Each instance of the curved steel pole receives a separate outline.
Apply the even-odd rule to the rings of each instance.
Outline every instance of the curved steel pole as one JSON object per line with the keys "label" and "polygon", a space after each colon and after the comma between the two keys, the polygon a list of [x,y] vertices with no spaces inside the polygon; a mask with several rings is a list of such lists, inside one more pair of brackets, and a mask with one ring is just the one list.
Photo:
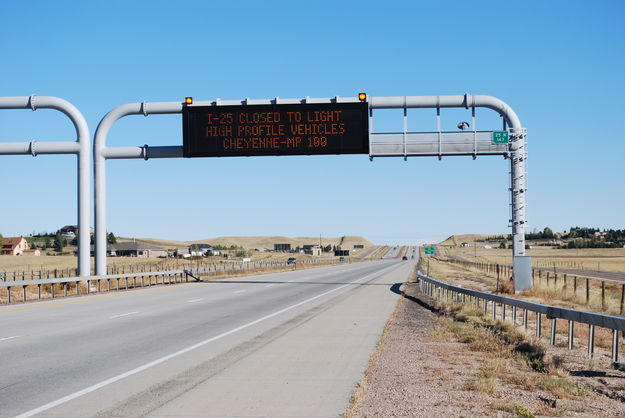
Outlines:
{"label": "curved steel pole", "polygon": [[0,154],[31,154],[35,156],[39,154],[77,154],[77,169],[78,175],[77,180],[78,232],[78,274],[82,277],[90,276],[90,238],[89,234],[90,218],[90,137],[88,126],[84,117],[76,107],[67,101],[58,97],[33,95],[31,96],[0,97],[0,109],[28,109],[35,110],[45,108],[57,110],[65,114],[73,123],[77,136],[76,142],[45,142],[15,143],[0,144]]}
{"label": "curved steel pole", "polygon": [[504,118],[511,128],[510,156],[511,170],[511,185],[510,189],[512,206],[511,221],[512,227],[513,257],[525,256],[525,238],[526,206],[525,195],[527,190],[525,181],[526,171],[525,165],[527,156],[525,139],[526,134],[517,115],[512,108],[503,101],[495,97],[486,95],[466,95],[434,96],[413,96],[373,97],[369,98],[370,107],[375,109],[406,108],[466,108],[479,107],[488,108],[497,112]]}
{"label": "curved steel pole", "polygon": [[93,154],[94,152],[94,196],[95,218],[95,270],[97,275],[107,275],[106,245],[106,169],[105,165],[107,157],[106,139],[111,128],[116,121],[128,115],[170,114],[181,113],[183,104],[179,102],[161,102],[145,103],[134,103],[122,105],[110,111],[100,122],[95,132]]}

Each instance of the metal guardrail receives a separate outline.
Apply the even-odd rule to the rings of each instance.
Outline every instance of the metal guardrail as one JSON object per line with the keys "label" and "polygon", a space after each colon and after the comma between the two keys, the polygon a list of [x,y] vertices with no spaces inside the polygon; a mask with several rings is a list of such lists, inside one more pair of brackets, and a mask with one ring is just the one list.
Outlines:
{"label": "metal guardrail", "polygon": [[[606,292],[606,283],[610,283],[621,286],[620,293],[619,312],[622,316],[625,312],[625,283],[623,279],[619,279],[606,277],[597,277],[584,272],[577,272],[569,270],[555,269],[540,267],[533,267],[531,272],[532,282],[534,286],[538,284],[549,286],[551,281],[555,290],[560,281],[560,289],[565,293],[570,283],[576,297],[579,288],[584,292],[586,304],[590,304],[590,298],[591,280],[600,282],[601,308],[604,312],[606,309],[606,301],[608,296]],[[442,261],[459,264],[465,267],[473,267],[487,273],[496,273],[498,282],[501,277],[511,277],[513,269],[512,266],[481,262],[475,262],[451,256]],[[621,273],[615,272],[602,272],[606,274],[618,275]],[[578,278],[583,279],[580,284]],[[546,273],[544,278],[542,272]]]}
{"label": "metal guardrail", "polygon": [[[239,265],[223,266],[224,268],[187,269],[147,272],[113,274],[105,275],[97,275],[85,277],[72,277],[41,279],[0,281],[0,288],[6,288],[7,300],[9,304],[13,302],[11,288],[22,288],[22,302],[28,301],[27,288],[31,286],[37,286],[37,300],[42,300],[42,286],[50,285],[50,298],[56,298],[55,285],[60,284],[64,285],[62,290],[64,297],[69,295],[68,283],[76,283],[75,294],[80,295],[80,283],[86,284],[86,293],[102,292],[102,282],[105,281],[106,285],[105,291],[117,290],[150,286],[189,282],[189,278],[195,281],[199,281],[198,276],[224,274],[246,271],[250,272],[262,270],[268,268],[281,268],[288,267],[297,268],[297,264],[304,265],[329,265],[337,262],[333,259],[327,260],[303,260],[294,265],[286,262],[274,262],[258,264],[254,263],[243,263]],[[97,283],[97,290],[91,290],[91,284]],[[111,289],[112,280],[117,285]],[[123,289],[119,284],[123,278]]]}
{"label": "metal guardrail", "polygon": [[506,312],[507,306],[511,308],[510,320],[517,326],[517,309],[523,309],[523,325],[527,330],[529,313],[534,312],[536,317],[535,326],[535,335],[540,338],[542,330],[542,316],[544,315],[551,320],[551,328],[550,343],[555,346],[557,319],[568,320],[568,348],[573,350],[574,336],[574,323],[580,323],[587,324],[589,328],[588,349],[588,355],[592,358],[594,351],[595,327],[598,326],[612,330],[612,362],[618,362],[619,350],[619,332],[625,332],[625,318],[615,316],[545,305],[513,298],[451,285],[432,278],[418,272],[417,275],[420,280],[421,291],[431,297],[466,303],[468,296],[470,302],[483,307],[485,313],[488,313],[490,304],[493,319],[497,319],[497,307],[500,306],[500,316],[501,320],[507,320]]}

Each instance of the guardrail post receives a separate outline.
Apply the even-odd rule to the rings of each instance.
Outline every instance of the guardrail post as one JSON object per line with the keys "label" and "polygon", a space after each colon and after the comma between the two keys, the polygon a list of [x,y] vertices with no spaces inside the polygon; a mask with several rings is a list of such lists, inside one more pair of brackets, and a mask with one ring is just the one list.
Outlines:
{"label": "guardrail post", "polygon": [[502,320],[505,321],[506,319],[506,305],[502,303]]}
{"label": "guardrail post", "polygon": [[571,350],[573,349],[574,341],[574,321],[569,319],[568,324],[568,349]]}
{"label": "guardrail post", "polygon": [[497,303],[494,301],[492,301],[493,310],[492,315],[492,319],[495,320],[496,320],[496,313]]}
{"label": "guardrail post", "polygon": [[41,284],[38,284],[38,300],[41,300]]}
{"label": "guardrail post", "polygon": [[512,322],[515,326],[516,324],[516,306],[513,306],[512,309]]}
{"label": "guardrail post", "polygon": [[612,330],[612,362],[617,364],[618,360],[618,356],[619,352],[618,347],[618,330]]}
{"label": "guardrail post", "polygon": [[552,318],[551,321],[551,328],[550,343],[551,345],[555,345],[556,341],[556,332],[557,320],[556,318]]}
{"label": "guardrail post", "polygon": [[27,298],[26,292],[27,286],[23,285],[25,286],[22,286],[22,301],[25,302],[26,302],[26,298]]}
{"label": "guardrail post", "polygon": [[541,337],[542,331],[542,315],[540,312],[536,312],[536,335],[539,339]]}
{"label": "guardrail post", "polygon": [[625,294],[625,284],[623,284],[621,289],[620,308],[620,314],[622,315],[624,310]]}
{"label": "guardrail post", "polygon": [[52,283],[51,286],[51,298],[54,299],[55,295],[55,283]]}
{"label": "guardrail post", "polygon": [[76,283],[76,296],[80,295],[79,294],[80,282],[76,282],[75,285]]}
{"label": "guardrail post", "polygon": [[7,286],[8,304],[11,304],[11,287],[9,286],[8,288]]}
{"label": "guardrail post", "polygon": [[64,289],[64,296],[67,297],[68,293],[68,284],[66,281],[63,285]]}
{"label": "guardrail post", "polygon": [[588,347],[588,358],[592,358],[594,354],[594,343],[595,337],[594,339],[595,331],[595,326],[591,324],[589,324],[589,328]]}
{"label": "guardrail post", "polygon": [[488,300],[484,299],[483,302],[483,309],[485,314],[487,314],[488,310]]}

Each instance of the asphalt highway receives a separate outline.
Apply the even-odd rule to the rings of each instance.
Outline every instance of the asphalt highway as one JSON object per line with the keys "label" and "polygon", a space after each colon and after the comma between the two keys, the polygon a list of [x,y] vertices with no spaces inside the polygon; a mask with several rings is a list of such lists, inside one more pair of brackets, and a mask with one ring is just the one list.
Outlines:
{"label": "asphalt highway", "polygon": [[23,416],[243,416],[337,416],[344,412],[354,387],[361,378],[380,334],[396,303],[400,284],[408,279],[417,260],[409,257],[409,261],[389,260],[351,264],[198,283],[192,283],[0,307],[0,417]]}
{"label": "asphalt highway", "polygon": [[400,246],[394,246],[381,258],[384,259],[392,259],[397,258],[402,247]]}

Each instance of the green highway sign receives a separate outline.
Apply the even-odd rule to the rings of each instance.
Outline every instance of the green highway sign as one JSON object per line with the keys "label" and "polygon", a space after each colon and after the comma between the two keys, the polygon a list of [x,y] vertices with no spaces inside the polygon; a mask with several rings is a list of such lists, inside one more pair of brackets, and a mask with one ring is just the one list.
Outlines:
{"label": "green highway sign", "polygon": [[509,142],[509,135],[508,131],[495,131],[493,132],[492,133],[492,144],[508,144]]}
{"label": "green highway sign", "polygon": [[433,246],[427,246],[429,247],[425,247],[425,254],[428,255],[433,255],[435,250]]}

